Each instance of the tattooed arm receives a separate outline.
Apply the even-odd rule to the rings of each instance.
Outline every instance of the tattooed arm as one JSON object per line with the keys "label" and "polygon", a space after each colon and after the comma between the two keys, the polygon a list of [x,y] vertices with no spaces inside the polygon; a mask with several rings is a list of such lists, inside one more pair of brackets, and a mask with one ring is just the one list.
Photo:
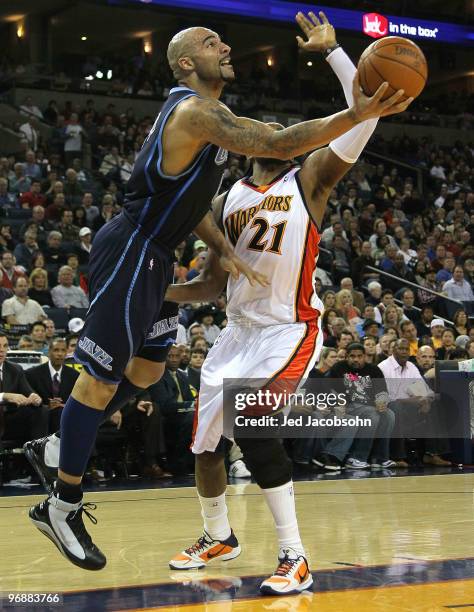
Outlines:
{"label": "tattooed arm", "polygon": [[236,116],[222,103],[214,99],[193,97],[179,105],[176,114],[179,128],[203,145],[210,142],[233,152],[246,155],[282,159],[289,159],[312,150],[328,143],[349,130],[362,121],[375,117],[388,115],[399,111],[396,103],[403,92],[397,92],[385,101],[381,101],[389,84],[382,84],[373,97],[366,97],[361,90],[357,74],[354,83],[354,105],[348,109],[325,118],[308,121],[277,131],[264,123],[252,119]]}

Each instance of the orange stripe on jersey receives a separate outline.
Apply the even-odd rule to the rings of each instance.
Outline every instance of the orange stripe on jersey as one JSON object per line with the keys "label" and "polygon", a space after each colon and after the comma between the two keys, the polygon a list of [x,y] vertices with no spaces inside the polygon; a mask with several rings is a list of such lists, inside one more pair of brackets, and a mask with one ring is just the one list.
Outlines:
{"label": "orange stripe on jersey", "polygon": [[192,449],[193,444],[194,444],[196,432],[197,431],[199,416],[198,417],[199,407],[199,394],[196,398],[195,403],[195,408],[193,422],[191,441],[189,448]]}
{"label": "orange stripe on jersey", "polygon": [[313,277],[316,267],[317,259],[319,252],[318,246],[320,239],[319,234],[315,225],[312,221],[308,221],[307,229],[302,261],[299,275],[296,299],[296,321],[310,321],[318,318],[321,314],[319,311],[311,306],[311,299],[314,292],[313,281]]}
{"label": "orange stripe on jersey", "polygon": [[296,349],[285,365],[270,379],[269,383],[272,387],[275,382],[284,380],[289,382],[288,386],[293,387],[287,392],[293,392],[296,388],[301,380],[305,372],[308,367],[315,350],[316,342],[319,331],[319,324],[314,320],[306,323],[306,332]]}
{"label": "orange stripe on jersey", "polygon": [[[319,330],[319,326],[316,321],[306,322],[306,330],[304,335],[290,357],[280,370],[275,373],[262,388],[263,391],[268,390],[274,394],[294,393],[298,387],[304,374],[308,368],[314,353]],[[247,416],[261,416],[267,414],[275,414],[272,405],[247,406],[242,413]]]}

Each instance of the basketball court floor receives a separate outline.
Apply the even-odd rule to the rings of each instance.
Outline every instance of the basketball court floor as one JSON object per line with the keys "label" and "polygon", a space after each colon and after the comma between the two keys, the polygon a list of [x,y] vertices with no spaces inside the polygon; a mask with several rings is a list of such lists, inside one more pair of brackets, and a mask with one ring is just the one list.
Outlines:
{"label": "basketball court floor", "polygon": [[[68,612],[151,610],[182,612],[260,612],[266,610],[297,612],[313,611],[322,612],[440,612],[474,610],[474,474],[453,470],[449,473],[380,477],[376,473],[350,478],[307,476],[295,484],[296,500],[302,534],[315,580],[313,592],[285,598],[259,597],[259,582],[271,573],[276,564],[276,542],[269,512],[254,483],[229,486],[228,506],[233,528],[243,548],[241,556],[229,562],[221,562],[199,571],[179,572],[169,570],[167,562],[176,552],[194,542],[201,530],[200,510],[193,487],[169,485],[164,488],[97,490],[86,493],[86,501],[97,503],[96,516],[99,524],[93,525],[85,518],[87,528],[108,559],[106,569],[96,573],[75,568],[61,556],[53,545],[30,524],[27,514],[30,506],[42,499],[42,495],[12,495],[0,497],[0,589],[3,598],[0,610],[64,610]],[[24,604],[20,607],[6,607],[9,592],[61,593],[63,601],[55,606]]]}

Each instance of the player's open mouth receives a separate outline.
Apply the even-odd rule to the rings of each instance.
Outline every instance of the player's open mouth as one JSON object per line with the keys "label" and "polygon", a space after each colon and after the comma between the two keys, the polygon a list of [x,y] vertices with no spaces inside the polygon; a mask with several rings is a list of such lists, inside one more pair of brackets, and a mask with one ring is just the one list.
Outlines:
{"label": "player's open mouth", "polygon": [[220,63],[221,66],[232,66],[230,58],[223,59]]}

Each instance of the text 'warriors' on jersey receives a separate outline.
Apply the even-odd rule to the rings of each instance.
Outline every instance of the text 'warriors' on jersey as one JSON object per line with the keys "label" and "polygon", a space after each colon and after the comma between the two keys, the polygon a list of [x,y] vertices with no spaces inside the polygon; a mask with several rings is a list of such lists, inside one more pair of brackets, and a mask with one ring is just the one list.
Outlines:
{"label": "text 'warriors' on jersey", "polygon": [[228,152],[210,143],[203,149],[187,170],[176,176],[165,175],[162,168],[163,148],[163,133],[167,120],[180,102],[198,94],[187,87],[174,87],[170,92],[136,160],[127,188],[124,210],[127,217],[136,225],[142,227],[144,233],[172,251],[199,223],[211,207],[211,202],[220,187]]}
{"label": "text 'warriors' on jersey", "polygon": [[271,283],[269,287],[251,287],[246,278],[241,274],[237,280],[229,278],[227,290],[228,298],[227,314],[230,323],[265,325],[296,322],[313,321],[321,315],[323,306],[315,291],[315,276],[320,236],[316,225],[310,217],[298,179],[299,168],[293,167],[275,179],[271,186],[257,187],[244,178],[235,183],[228,193],[223,210],[223,222],[226,235],[234,246],[236,254],[255,270],[267,275]]}

